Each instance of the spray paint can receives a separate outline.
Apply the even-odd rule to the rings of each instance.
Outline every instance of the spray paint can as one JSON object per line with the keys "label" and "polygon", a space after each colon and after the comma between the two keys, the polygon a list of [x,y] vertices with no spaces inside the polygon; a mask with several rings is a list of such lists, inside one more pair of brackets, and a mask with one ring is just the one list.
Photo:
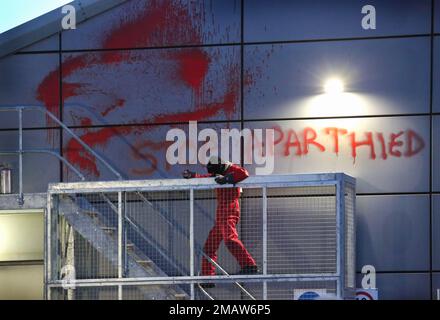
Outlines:
{"label": "spray paint can", "polygon": [[12,171],[9,167],[5,166],[0,167],[0,193],[3,194],[11,194],[12,192]]}

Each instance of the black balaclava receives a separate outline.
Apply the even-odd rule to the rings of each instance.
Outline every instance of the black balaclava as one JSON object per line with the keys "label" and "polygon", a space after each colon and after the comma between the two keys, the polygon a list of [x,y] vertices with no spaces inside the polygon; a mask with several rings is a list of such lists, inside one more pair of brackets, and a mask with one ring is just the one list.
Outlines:
{"label": "black balaclava", "polygon": [[216,175],[224,175],[229,166],[227,162],[226,164],[220,157],[211,157],[208,163],[207,164],[207,169],[208,173]]}

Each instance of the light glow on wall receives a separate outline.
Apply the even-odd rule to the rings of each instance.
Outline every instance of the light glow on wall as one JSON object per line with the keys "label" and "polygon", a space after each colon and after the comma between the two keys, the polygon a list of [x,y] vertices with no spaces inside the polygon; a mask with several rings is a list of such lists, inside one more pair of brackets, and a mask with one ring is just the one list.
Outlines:
{"label": "light glow on wall", "polygon": [[306,106],[308,113],[312,116],[318,117],[337,116],[341,115],[344,116],[349,116],[359,114],[364,114],[367,107],[367,103],[366,99],[359,94],[344,92],[336,94],[336,93],[327,94],[323,94],[307,99]]}
{"label": "light glow on wall", "polygon": [[331,95],[335,95],[340,94],[344,92],[344,84],[342,80],[337,78],[331,78],[326,81],[324,87],[324,92],[327,94]]}
{"label": "light glow on wall", "polygon": [[313,117],[349,116],[359,114],[364,114],[367,109],[367,99],[360,94],[349,92],[347,91],[345,83],[340,77],[329,77],[324,83],[323,89],[324,89],[322,94],[305,99],[302,103],[308,114]]}

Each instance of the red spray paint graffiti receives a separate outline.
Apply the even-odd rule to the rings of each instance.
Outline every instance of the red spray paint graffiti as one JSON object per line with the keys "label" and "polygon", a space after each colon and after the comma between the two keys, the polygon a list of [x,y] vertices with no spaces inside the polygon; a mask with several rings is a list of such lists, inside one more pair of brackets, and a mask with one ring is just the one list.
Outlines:
{"label": "red spray paint graffiti", "polygon": [[[420,153],[425,147],[425,142],[422,136],[413,130],[409,129],[396,133],[392,132],[387,135],[387,140],[385,133],[381,132],[374,133],[370,131],[362,132],[350,132],[349,134],[347,129],[343,128],[330,127],[319,130],[307,127],[299,131],[292,129],[283,129],[277,126],[273,128],[276,134],[275,141],[275,145],[282,148],[282,156],[289,157],[294,156],[303,156],[308,154],[311,146],[320,152],[332,152],[338,155],[341,149],[341,142],[349,150],[354,162],[358,155],[358,150],[363,148],[368,151],[369,158],[373,160],[377,160],[377,153],[380,152],[381,159],[385,160],[391,157],[401,157],[410,158]],[[326,144],[327,139],[331,141]]]}
{"label": "red spray paint graffiti", "polygon": [[[238,103],[239,77],[237,76],[239,68],[235,63],[231,63],[226,70],[221,70],[229,80],[224,97],[217,102],[204,103],[204,94],[211,90],[204,90],[203,86],[212,61],[211,57],[200,47],[188,50],[176,50],[172,53],[168,52],[164,55],[176,64],[175,76],[178,82],[192,90],[194,97],[194,110],[171,114],[158,114],[151,119],[133,120],[133,123],[143,122],[147,126],[137,127],[106,128],[95,130],[86,130],[80,138],[92,147],[103,146],[113,137],[121,135],[127,135],[136,131],[148,131],[154,127],[147,125],[164,122],[185,122],[191,120],[205,120],[224,112],[229,119],[234,113]],[[140,2],[144,7],[136,11],[133,17],[121,19],[119,24],[102,42],[104,48],[130,48],[142,46],[159,46],[173,44],[198,44],[203,42],[202,31],[202,26],[204,19],[204,10],[193,6],[194,4],[187,5],[171,0],[158,1],[154,0],[148,3]],[[104,66],[108,67],[130,62],[132,58],[128,52],[122,51],[112,51],[99,54],[84,54],[67,58],[62,63],[63,90],[62,103],[69,98],[95,91],[98,88],[89,88],[87,83],[73,83],[66,81],[69,77],[94,66]],[[55,93],[59,92],[59,79],[60,69],[49,73],[37,88],[37,98],[44,103],[48,110],[58,115],[59,99]],[[70,140],[65,149],[65,154],[68,160],[86,173],[96,176],[100,175],[95,158],[86,151],[74,140]],[[116,109],[123,108],[125,104],[125,97],[115,97],[114,102],[100,113],[104,117],[110,114]],[[81,118],[81,124],[92,125],[92,120],[87,118]]]}
{"label": "red spray paint graffiti", "polygon": [[[277,126],[272,128],[275,132],[275,143],[274,155],[276,159],[314,156],[313,152],[324,153],[332,153],[339,157],[343,151],[343,156],[352,157],[354,164],[360,151],[366,151],[370,160],[386,160],[392,158],[411,158],[419,154],[424,150],[426,145],[423,137],[412,129],[396,132],[374,132],[369,131],[363,132],[349,132],[346,128],[329,127],[318,129],[307,127],[302,129],[284,128]],[[130,169],[133,175],[149,175],[160,169],[168,171],[172,168],[164,159],[164,155],[171,142],[155,142],[147,140],[135,144],[132,150],[134,159],[148,159],[150,163],[147,167]],[[245,153],[253,154],[254,150],[245,147]],[[189,145],[188,148],[192,148],[197,152],[197,145]],[[257,145],[264,148],[264,143],[258,141]],[[247,141],[247,146],[253,145]],[[249,139],[256,139],[253,135]]]}
{"label": "red spray paint graffiti", "polygon": [[[227,84],[222,96],[214,101],[204,102],[214,88],[206,86],[208,75],[216,58],[199,47],[191,49],[165,51],[162,57],[174,63],[175,69],[169,80],[174,81],[192,91],[194,99],[192,107],[187,111],[157,114],[145,119],[133,119],[131,123],[144,123],[144,126],[125,126],[96,129],[84,129],[81,138],[92,147],[105,147],[113,137],[150,132],[155,128],[154,124],[208,120],[224,112],[228,120],[232,118],[238,107],[240,82],[239,73],[240,68],[238,62],[231,62],[221,71],[227,80]],[[275,143],[282,157],[306,156],[313,152],[332,152],[337,155],[347,147],[355,162],[360,150],[367,150],[370,158],[386,160],[390,157],[411,157],[420,153],[426,147],[423,138],[413,130],[408,130],[390,133],[376,132],[349,132],[344,128],[331,127],[320,130],[308,127],[301,130],[275,128],[277,134]],[[203,43],[202,28],[204,10],[195,10],[171,0],[151,1],[141,10],[129,17],[124,17],[117,26],[102,41],[103,48],[129,48],[141,46],[161,46],[169,44],[196,44]],[[83,72],[87,75],[88,70],[93,67],[115,67],[125,63],[132,63],[137,57],[128,51],[111,51],[102,53],[74,55],[65,59],[62,64],[63,92],[62,103],[70,98],[101,90],[85,82],[71,82],[75,75]],[[133,146],[131,156],[134,160],[145,161],[144,167],[130,169],[133,175],[150,175],[157,169],[159,161],[153,153],[167,148],[167,144],[147,138],[144,142]],[[96,176],[100,174],[95,158],[82,148],[73,138],[67,142],[64,152],[68,160],[79,168],[85,173]],[[59,99],[56,93],[60,91],[59,84],[60,69],[49,73],[38,87],[36,96],[51,112],[58,114]],[[113,101],[100,111],[101,116],[105,117],[126,106],[126,97],[101,91]],[[245,78],[245,86],[254,84],[253,74],[246,69]],[[90,118],[78,116],[79,124],[89,126],[94,124]],[[171,169],[165,163],[165,170]]]}

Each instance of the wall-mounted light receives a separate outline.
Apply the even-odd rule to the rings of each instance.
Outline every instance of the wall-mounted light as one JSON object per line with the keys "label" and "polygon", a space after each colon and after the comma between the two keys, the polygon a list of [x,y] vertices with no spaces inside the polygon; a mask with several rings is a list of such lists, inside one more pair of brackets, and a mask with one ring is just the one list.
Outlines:
{"label": "wall-mounted light", "polygon": [[344,92],[344,86],[343,82],[340,79],[334,78],[327,80],[324,85],[324,90],[326,94],[330,94],[332,95],[339,94]]}
{"label": "wall-mounted light", "polygon": [[350,79],[349,75],[345,74],[340,76],[334,75],[320,79],[323,79],[321,90],[321,93],[302,100],[300,103],[304,109],[305,115],[313,117],[351,116],[354,115],[365,114],[368,106],[368,99],[364,96],[356,92],[350,92],[350,88],[348,84]]}

